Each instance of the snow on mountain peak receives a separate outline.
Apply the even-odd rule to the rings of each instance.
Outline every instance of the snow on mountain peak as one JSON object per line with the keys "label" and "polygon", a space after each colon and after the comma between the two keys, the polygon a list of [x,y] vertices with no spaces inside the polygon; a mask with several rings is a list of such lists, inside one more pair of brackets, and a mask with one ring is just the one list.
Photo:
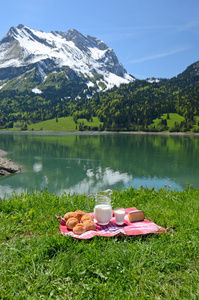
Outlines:
{"label": "snow on mountain peak", "polygon": [[22,24],[20,24],[16,27],[11,27],[8,33],[0,42],[0,71],[9,67],[16,68],[29,66],[47,60],[52,61],[55,66],[60,68],[64,66],[67,66],[78,74],[83,74],[86,78],[93,77],[93,73],[103,75],[105,81],[107,86],[119,85],[122,83],[128,83],[134,80],[126,71],[118,60],[113,50],[108,47],[105,43],[95,37],[89,36],[90,35],[85,36],[76,30],[74,29],[69,29],[67,33],[63,31],[53,31],[47,33],[29,28]]}

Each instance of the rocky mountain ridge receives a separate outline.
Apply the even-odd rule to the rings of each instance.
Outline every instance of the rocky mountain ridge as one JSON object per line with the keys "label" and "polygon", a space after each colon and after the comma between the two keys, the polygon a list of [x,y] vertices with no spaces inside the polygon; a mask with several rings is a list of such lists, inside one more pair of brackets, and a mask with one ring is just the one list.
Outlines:
{"label": "rocky mountain ridge", "polygon": [[124,83],[128,83],[135,80],[132,76],[128,75],[127,72],[119,61],[114,51],[103,42],[95,37],[89,36],[85,36],[76,30],[71,28],[68,32],[60,31],[53,31],[49,33],[32,29],[20,24],[16,27],[11,27],[7,34],[0,42],[0,89],[21,89],[30,88],[38,90],[38,85],[44,83],[50,73],[55,72],[59,73],[64,72],[67,80],[74,80],[86,83],[88,88],[95,86],[95,90],[107,89]]}

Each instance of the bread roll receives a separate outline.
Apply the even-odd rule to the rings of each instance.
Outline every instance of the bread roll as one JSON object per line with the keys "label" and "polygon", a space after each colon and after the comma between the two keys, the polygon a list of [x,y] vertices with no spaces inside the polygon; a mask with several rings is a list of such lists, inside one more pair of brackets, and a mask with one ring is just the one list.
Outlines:
{"label": "bread roll", "polygon": [[80,210],[76,210],[75,212],[77,215],[78,220],[80,221],[83,215],[85,215],[85,212]]}
{"label": "bread roll", "polygon": [[89,220],[93,221],[93,219],[90,215],[86,214],[82,216],[81,220],[83,223],[87,220]]}
{"label": "bread roll", "polygon": [[86,226],[82,223],[78,223],[73,229],[74,234],[80,235],[81,234],[85,232],[86,232]]}
{"label": "bread roll", "polygon": [[73,229],[79,222],[77,218],[72,217],[68,219],[66,223],[67,228],[69,229]]}
{"label": "bread roll", "polygon": [[65,214],[64,218],[67,222],[68,219],[72,217],[77,218],[77,213],[73,212],[69,212]]}
{"label": "bread roll", "polygon": [[86,231],[91,230],[96,230],[96,226],[94,222],[90,220],[85,220],[87,221],[84,221],[83,225],[87,226],[86,227]]}

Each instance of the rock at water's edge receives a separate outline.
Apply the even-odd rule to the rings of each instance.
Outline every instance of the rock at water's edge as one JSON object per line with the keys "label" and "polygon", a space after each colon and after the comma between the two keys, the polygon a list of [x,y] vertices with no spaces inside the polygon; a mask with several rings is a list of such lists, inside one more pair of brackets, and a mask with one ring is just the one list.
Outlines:
{"label": "rock at water's edge", "polygon": [[4,176],[7,175],[21,172],[21,166],[11,161],[11,159],[7,159],[2,157],[3,155],[4,157],[7,153],[4,151],[0,149],[0,176]]}
{"label": "rock at water's edge", "polygon": [[6,156],[8,153],[5,151],[0,149],[0,157]]}

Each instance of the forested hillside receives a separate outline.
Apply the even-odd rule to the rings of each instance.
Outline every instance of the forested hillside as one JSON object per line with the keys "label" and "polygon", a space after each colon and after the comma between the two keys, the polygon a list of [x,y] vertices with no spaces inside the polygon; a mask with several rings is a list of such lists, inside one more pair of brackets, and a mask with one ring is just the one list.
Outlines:
{"label": "forested hillside", "polygon": [[183,130],[189,130],[194,123],[194,117],[199,115],[199,75],[191,77],[181,76],[168,80],[162,80],[158,82],[150,83],[146,81],[137,81],[128,85],[124,85],[117,89],[113,89],[105,93],[97,94],[92,100],[92,106],[96,115],[104,122],[106,127],[113,128],[127,128],[131,130],[166,130],[166,122],[162,122],[158,128],[154,128],[153,120],[162,116],[162,114],[167,113],[169,119],[169,113],[177,113],[185,118],[185,122],[181,124],[175,124]]}
{"label": "forested hillside", "polygon": [[[26,125],[39,122],[45,120],[67,116],[73,116],[74,122],[77,122],[79,118],[86,118],[88,121],[97,116],[102,124],[98,130],[154,130],[158,131],[167,129],[167,120],[162,120],[158,126],[153,124],[153,120],[162,116],[165,112],[169,119],[169,113],[177,113],[184,117],[185,121],[175,125],[173,129],[177,131],[181,130],[185,131],[191,129],[195,121],[195,117],[199,115],[199,77],[198,66],[198,62],[188,67],[182,74],[170,79],[161,79],[152,83],[146,80],[136,80],[129,84],[123,84],[119,88],[115,87],[105,92],[97,92],[92,97],[93,89],[90,87],[90,96],[84,93],[85,83],[69,80],[66,81],[64,76],[55,76],[51,73],[45,86],[45,92],[38,94],[33,93],[31,89],[21,90],[17,89],[13,90],[9,89],[0,91],[0,124],[1,128],[12,128],[16,122],[22,123],[22,129],[26,129]],[[79,98],[75,96],[78,92]]]}

